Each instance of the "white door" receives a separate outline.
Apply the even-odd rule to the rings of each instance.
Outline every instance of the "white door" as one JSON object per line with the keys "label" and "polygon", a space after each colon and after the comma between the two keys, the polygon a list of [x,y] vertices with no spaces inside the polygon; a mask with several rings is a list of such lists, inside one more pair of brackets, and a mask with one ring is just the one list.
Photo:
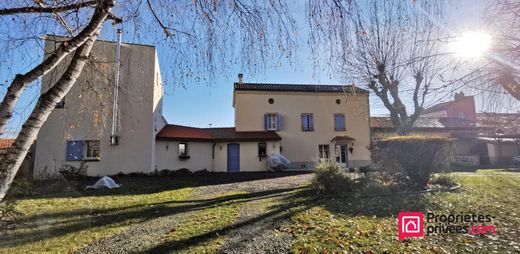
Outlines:
{"label": "white door", "polygon": [[347,150],[348,152],[348,146],[345,144],[341,145],[337,145],[336,148],[338,153],[337,154],[336,160],[337,162],[338,163],[344,167],[348,167],[348,155]]}

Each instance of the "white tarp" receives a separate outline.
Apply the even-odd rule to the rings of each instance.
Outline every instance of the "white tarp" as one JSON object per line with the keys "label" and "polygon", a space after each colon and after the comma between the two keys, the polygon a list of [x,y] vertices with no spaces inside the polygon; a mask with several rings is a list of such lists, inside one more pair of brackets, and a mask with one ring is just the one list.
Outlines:
{"label": "white tarp", "polygon": [[87,189],[93,189],[110,188],[108,189],[119,188],[120,186],[120,185],[116,183],[113,179],[107,176],[105,176],[100,179],[93,185],[91,186],[87,186]]}
{"label": "white tarp", "polygon": [[274,154],[270,155],[267,162],[268,162],[268,164],[269,168],[277,170],[286,169],[289,167],[290,161],[282,155],[280,154]]}

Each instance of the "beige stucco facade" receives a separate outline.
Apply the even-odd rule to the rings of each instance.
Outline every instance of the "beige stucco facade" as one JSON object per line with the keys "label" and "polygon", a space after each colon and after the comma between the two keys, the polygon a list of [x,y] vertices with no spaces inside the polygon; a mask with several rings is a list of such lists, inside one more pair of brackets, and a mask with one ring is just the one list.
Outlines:
{"label": "beige stucco facade", "polygon": [[[258,156],[258,142],[215,142],[185,141],[157,141],[156,151],[157,165],[157,170],[172,170],[187,169],[193,172],[204,170],[211,172],[227,172],[227,148],[229,143],[238,144],[240,148],[240,172],[264,171],[268,170],[267,163],[267,158]],[[280,143],[276,141],[267,141],[267,156],[279,152]],[[183,160],[179,159],[179,151],[178,147],[179,143],[183,143],[187,144],[188,154],[191,158]]]}
{"label": "beige stucco facade", "polygon": [[[281,138],[281,153],[293,162],[293,167],[302,168],[313,167],[319,158],[319,145],[329,145],[332,161],[339,152],[335,142],[330,141],[337,136],[348,136],[356,140],[346,143],[349,149],[348,156],[349,166],[354,167],[369,165],[371,158],[369,147],[370,142],[368,93],[335,93],[301,92],[259,91],[235,91],[233,104],[235,111],[235,124],[237,131],[264,131],[264,113],[279,113],[282,117],[282,127],[276,132]],[[314,131],[302,131],[302,113],[313,113]],[[346,131],[335,131],[334,114],[344,114],[346,121]],[[273,104],[269,103],[269,99],[274,99]]]}
{"label": "beige stucco facade", "polygon": [[[118,102],[119,108],[119,115],[116,134],[120,137],[118,145],[111,145],[109,141],[111,133],[116,43],[111,42],[97,41],[94,45],[91,56],[91,62],[87,64],[75,85],[65,97],[63,108],[56,108],[41,129],[37,139],[35,158],[35,177],[44,177],[56,175],[59,169],[65,165],[80,167],[81,161],[66,161],[66,141],[91,140],[99,141],[99,159],[83,160],[88,175],[105,175],[134,172],[152,172],[155,168],[155,134],[163,126],[162,115],[162,87],[156,51],[154,47],[144,45],[122,44],[121,51],[120,85]],[[61,64],[57,69],[44,76],[42,82],[42,93],[46,91],[50,85],[54,84],[63,71],[65,65]],[[55,41],[47,40],[45,46],[45,52],[52,52],[56,46]]]}
{"label": "beige stucco facade", "polygon": [[[192,171],[231,172],[263,171],[268,170],[267,159],[269,155],[282,153],[292,162],[290,168],[313,168],[319,159],[319,146],[327,146],[329,159],[334,160],[341,157],[347,167],[357,167],[370,164],[370,139],[368,93],[320,92],[240,91],[234,90],[233,103],[235,110],[235,127],[209,129],[168,125],[163,117],[163,89],[159,64],[155,47],[122,43],[119,81],[118,118],[113,122],[115,55],[117,43],[97,40],[91,54],[91,61],[85,68],[75,85],[65,97],[64,104],[55,109],[41,129],[38,136],[35,150],[34,173],[37,178],[57,176],[60,170],[67,166],[84,167],[86,175],[97,176],[136,172],[151,173],[163,170],[188,169]],[[43,93],[58,80],[67,64],[61,64],[53,71],[43,77],[41,92]],[[281,117],[281,129],[265,131],[265,113],[278,113]],[[313,114],[313,131],[303,131],[301,113]],[[346,130],[335,131],[335,113],[345,116]],[[46,41],[45,52],[50,53],[60,44],[52,38]],[[188,154],[179,155],[179,141],[188,145]],[[117,144],[111,143],[112,129],[116,125]],[[237,152],[229,153],[228,148],[231,143]],[[159,136],[165,131],[165,136]]]}
{"label": "beige stucco facade", "polygon": [[[228,144],[233,143],[238,144],[240,148],[240,172],[264,171],[268,170],[267,163],[267,158],[262,158],[258,156],[258,142],[221,142],[215,144],[215,149],[214,172],[227,172],[227,152]],[[271,142],[265,142],[267,145],[267,155],[271,155],[274,153],[279,153],[280,143],[277,141],[273,141]]]}

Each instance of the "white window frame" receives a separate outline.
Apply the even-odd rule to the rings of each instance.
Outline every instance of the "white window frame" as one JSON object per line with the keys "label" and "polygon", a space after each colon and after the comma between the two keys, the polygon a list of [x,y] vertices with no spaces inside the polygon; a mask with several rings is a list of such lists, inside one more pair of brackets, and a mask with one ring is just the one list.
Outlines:
{"label": "white window frame", "polygon": [[[183,157],[189,156],[188,151],[188,143],[184,142],[180,142],[178,145],[178,155],[181,156],[185,156]],[[184,147],[183,146],[184,151],[182,152],[181,153],[181,148],[182,144]]]}
{"label": "white window frame", "polygon": [[[99,140],[84,140],[83,159],[84,160],[100,160],[101,149],[100,142]],[[97,145],[97,150],[98,156],[89,156],[90,151],[91,149],[91,145]],[[94,148],[92,148],[93,150],[91,151],[94,151]]]}
{"label": "white window frame", "polygon": [[465,112],[457,112],[457,118],[461,119],[465,119]]}
{"label": "white window frame", "polygon": [[[318,147],[319,154],[319,158],[322,160],[329,160],[330,158],[330,145],[328,144],[320,144]],[[325,148],[326,146],[326,150]],[[325,155],[327,156],[324,156]]]}
{"label": "white window frame", "polygon": [[267,116],[267,130],[275,131],[278,130],[278,114],[276,113],[268,113]]}

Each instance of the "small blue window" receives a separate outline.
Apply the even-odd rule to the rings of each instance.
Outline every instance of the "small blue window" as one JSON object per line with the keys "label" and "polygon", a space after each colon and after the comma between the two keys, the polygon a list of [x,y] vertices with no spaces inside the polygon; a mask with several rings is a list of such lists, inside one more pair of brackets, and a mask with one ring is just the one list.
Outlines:
{"label": "small blue window", "polygon": [[344,131],[346,130],[345,123],[345,115],[343,114],[335,114],[334,117],[334,121],[335,131]]}
{"label": "small blue window", "polygon": [[311,113],[303,113],[302,116],[302,130],[305,131],[312,131],[314,130],[313,125],[313,114]]}
{"label": "small blue window", "polygon": [[66,144],[66,160],[69,161],[81,161],[83,158],[83,153],[84,141],[67,141]]}

